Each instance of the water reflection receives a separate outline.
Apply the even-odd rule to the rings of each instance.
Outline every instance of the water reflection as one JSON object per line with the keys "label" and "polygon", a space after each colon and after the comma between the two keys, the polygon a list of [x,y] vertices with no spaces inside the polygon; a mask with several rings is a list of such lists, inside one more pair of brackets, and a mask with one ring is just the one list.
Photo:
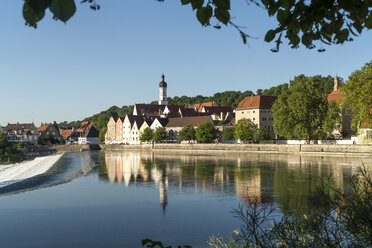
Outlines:
{"label": "water reflection", "polygon": [[200,191],[229,196],[236,194],[243,202],[256,201],[262,203],[273,203],[278,205],[283,213],[301,215],[306,212],[317,206],[317,189],[320,179],[327,180],[330,175],[336,186],[341,189],[346,190],[350,185],[350,178],[362,163],[371,168],[372,163],[371,158],[325,157],[269,154],[250,154],[233,156],[225,153],[220,156],[207,155],[172,154],[141,152],[126,152],[120,153],[106,152],[102,160],[100,178],[115,183],[122,183],[127,187],[136,186],[153,185],[159,189],[159,200],[164,213],[168,204],[168,191],[183,192],[196,192]]}

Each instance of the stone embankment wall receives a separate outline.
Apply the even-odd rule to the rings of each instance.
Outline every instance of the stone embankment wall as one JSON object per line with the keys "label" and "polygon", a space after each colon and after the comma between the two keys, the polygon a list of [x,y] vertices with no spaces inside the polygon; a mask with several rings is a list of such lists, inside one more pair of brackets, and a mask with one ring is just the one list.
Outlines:
{"label": "stone embankment wall", "polygon": [[59,145],[54,147],[57,152],[80,152],[94,150],[99,150],[101,149],[99,145]]}
{"label": "stone embankment wall", "polygon": [[35,157],[44,156],[46,156],[56,152],[56,150],[49,146],[37,146],[33,147],[29,146],[31,147],[27,147],[20,149],[24,155],[26,159],[31,159]]}
{"label": "stone embankment wall", "polygon": [[366,145],[316,145],[312,144],[308,145],[296,145],[274,144],[153,144],[145,144],[141,145],[100,145],[102,150],[114,151],[137,150],[167,151],[182,152],[204,153],[207,152],[236,152],[240,153],[245,152],[258,152],[281,153],[311,153],[344,154],[360,154],[372,156],[372,146]]}

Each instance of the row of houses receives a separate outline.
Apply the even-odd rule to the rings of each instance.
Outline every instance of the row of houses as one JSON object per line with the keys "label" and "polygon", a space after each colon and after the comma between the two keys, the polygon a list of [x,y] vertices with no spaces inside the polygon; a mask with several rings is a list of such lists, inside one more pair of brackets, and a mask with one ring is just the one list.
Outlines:
{"label": "row of houses", "polygon": [[41,123],[40,127],[36,127],[34,123],[15,123],[13,124],[9,123],[4,127],[0,131],[4,132],[9,142],[25,142],[33,144],[60,144],[67,143],[90,144],[98,144],[98,137],[99,133],[92,123],[88,122],[83,122],[79,127],[75,128],[60,128],[56,122],[52,123]]}
{"label": "row of houses", "polygon": [[[144,104],[135,104],[133,114],[122,117],[112,117],[108,123],[105,138],[105,143],[139,144],[141,136],[145,128],[149,127],[154,130],[159,127],[165,127],[171,140],[177,140],[178,132],[187,125],[191,125],[195,127],[205,122],[210,122],[221,131],[227,126],[232,126],[238,121],[244,118],[249,119],[256,124],[258,128],[264,127],[270,132],[273,139],[276,137],[273,126],[274,118],[272,111],[272,107],[277,98],[276,96],[251,95],[243,99],[234,110],[229,107],[220,107],[215,101],[197,104],[190,106],[168,105],[167,98],[167,84],[164,80],[164,75],[162,75],[162,80],[159,84],[159,98],[158,105]],[[358,131],[358,135],[353,135],[351,128],[351,113],[340,105],[342,121],[338,124],[333,133],[334,139],[351,138],[361,144],[371,142],[372,138],[372,125],[363,122]],[[339,101],[342,97],[337,76],[334,78],[334,89],[328,96],[328,102]]]}

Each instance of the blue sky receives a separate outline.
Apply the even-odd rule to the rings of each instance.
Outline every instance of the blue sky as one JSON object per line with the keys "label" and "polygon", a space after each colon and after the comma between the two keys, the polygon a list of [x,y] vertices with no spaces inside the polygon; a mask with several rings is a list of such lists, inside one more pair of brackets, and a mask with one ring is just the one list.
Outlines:
{"label": "blue sky", "polygon": [[163,72],[165,72],[169,96],[181,96],[208,95],[227,90],[252,90],[268,88],[286,82],[297,74],[314,75],[338,75],[346,79],[351,72],[361,67],[371,59],[372,50],[371,46],[372,32],[365,32],[353,42],[333,47],[325,47],[327,51],[322,53],[302,48],[293,50],[283,44],[279,53],[273,53],[269,50],[275,45],[262,41],[267,30],[275,27],[275,20],[268,17],[264,10],[252,5],[248,6],[244,0],[234,0],[232,6],[232,15],[236,23],[244,25],[248,34],[260,38],[248,40],[249,46],[243,44],[236,30],[229,27],[218,30],[203,27],[198,23],[190,6],[181,6],[180,0],[168,0],[163,3],[152,0],[125,0],[97,1],[102,7],[100,11],[92,11],[87,4],[81,4],[77,1],[77,13],[67,24],[53,20],[51,14],[47,13],[36,29],[25,26],[22,16],[23,0],[2,0],[0,28],[1,33],[0,46],[0,125],[4,125],[8,122],[42,122],[79,120],[115,105],[119,106],[158,100],[158,83]]}

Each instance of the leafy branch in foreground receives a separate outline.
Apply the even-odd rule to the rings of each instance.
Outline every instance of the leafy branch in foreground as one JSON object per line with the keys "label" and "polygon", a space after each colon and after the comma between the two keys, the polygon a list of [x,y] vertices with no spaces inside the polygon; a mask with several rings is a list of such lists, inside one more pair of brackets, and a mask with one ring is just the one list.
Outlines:
{"label": "leafy branch in foreground", "polygon": [[[269,16],[275,16],[277,20],[277,27],[266,32],[264,40],[267,42],[274,42],[275,46],[271,51],[277,53],[284,39],[289,40],[288,45],[292,48],[298,48],[301,44],[307,48],[312,49],[316,47],[314,42],[324,43],[328,45],[339,44],[352,40],[360,35],[364,29],[372,29],[372,18],[371,1],[355,0],[351,1],[343,0],[332,0],[328,1],[314,0],[261,0],[260,2],[256,0],[246,0],[246,2],[265,9]],[[231,14],[231,0],[181,0],[181,5],[190,5],[196,13],[196,17],[202,26],[211,26],[211,21],[217,21],[213,28],[221,29],[223,25],[235,28],[239,33],[245,45],[248,38],[254,38],[244,31],[244,27],[235,23]],[[49,9],[53,14],[54,19],[66,22],[75,14],[76,10],[75,0],[25,0],[23,8],[23,16],[26,21],[26,25],[36,28],[38,22],[44,18],[46,9]],[[89,3],[92,10],[100,10],[100,5],[94,0],[82,0],[81,3]],[[326,50],[321,46],[317,52],[323,52]],[[159,2],[164,2],[164,0],[156,0]]]}

